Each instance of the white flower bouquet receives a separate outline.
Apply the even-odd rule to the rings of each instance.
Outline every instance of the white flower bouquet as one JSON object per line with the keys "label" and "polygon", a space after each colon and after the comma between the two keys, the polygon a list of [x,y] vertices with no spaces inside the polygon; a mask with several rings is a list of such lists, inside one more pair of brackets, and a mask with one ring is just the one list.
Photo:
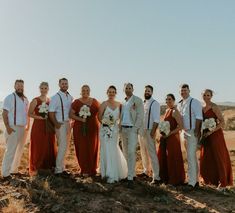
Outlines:
{"label": "white flower bouquet", "polygon": [[213,131],[216,127],[216,122],[214,118],[208,118],[210,119],[205,119],[202,124],[202,130],[205,131],[203,130]]}
{"label": "white flower bouquet", "polygon": [[48,112],[49,108],[47,104],[45,103],[47,102],[42,102],[42,103],[39,107],[38,105],[39,110],[40,111],[38,111],[40,115],[44,118],[47,118],[48,116]]}
{"label": "white flower bouquet", "polygon": [[83,118],[87,118],[87,117],[91,116],[90,107],[86,106],[88,105],[84,105],[80,108],[79,115],[79,116]]}
{"label": "white flower bouquet", "polygon": [[217,124],[215,119],[213,118],[207,118],[209,119],[205,119],[202,123],[202,132],[203,130],[202,137],[200,139],[199,144],[201,145],[205,145],[206,141],[206,136],[204,135],[208,132],[212,131],[216,128]]}
{"label": "white flower bouquet", "polygon": [[160,132],[162,135],[167,136],[170,132],[170,125],[169,121],[161,121],[159,124],[159,128]]}
{"label": "white flower bouquet", "polygon": [[112,133],[114,125],[115,125],[115,121],[113,115],[110,113],[108,113],[108,114],[104,116],[101,122],[103,127],[104,133],[104,135],[108,136],[110,138],[112,137]]}
{"label": "white flower bouquet", "polygon": [[[78,112],[79,117],[86,119],[91,116],[90,107],[84,104],[80,109],[79,114]],[[82,132],[83,136],[86,136],[87,134],[88,129],[87,127],[87,123],[85,122],[86,123],[82,123]]]}

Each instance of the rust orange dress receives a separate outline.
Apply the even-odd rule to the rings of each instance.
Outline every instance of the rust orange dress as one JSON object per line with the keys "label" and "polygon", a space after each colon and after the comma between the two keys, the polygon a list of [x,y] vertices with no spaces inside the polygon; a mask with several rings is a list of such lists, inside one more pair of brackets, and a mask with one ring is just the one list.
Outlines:
{"label": "rust orange dress", "polygon": [[[218,186],[220,183],[222,188],[228,185],[233,185],[232,168],[228,150],[227,149],[222,129],[219,129],[207,137],[204,146],[203,144],[201,148],[200,161],[200,172],[201,176],[206,184],[210,184]],[[203,111],[203,119],[214,118],[216,121],[217,119],[216,115],[211,108],[204,113]]]}
{"label": "rust orange dress", "polygon": [[[164,143],[160,143],[158,151],[159,164],[160,168],[160,174],[159,174],[162,181],[168,184],[175,185],[183,184],[185,180],[185,173],[183,160],[180,141],[180,136],[178,131],[176,134],[170,136],[165,139]],[[170,125],[170,129],[171,131],[177,128],[177,122],[173,116],[172,117],[173,109],[169,109],[165,114],[164,117],[164,121],[169,121]]]}
{"label": "rust orange dress", "polygon": [[[99,123],[98,118],[99,102],[95,99],[94,98],[90,107],[91,116],[87,118],[87,120],[86,124],[80,121],[75,121],[74,125],[73,130],[74,141],[77,159],[81,170],[81,174],[95,175],[98,166],[98,162],[99,140]],[[84,104],[78,99],[72,103],[72,108],[78,116],[80,109]],[[86,134],[84,134],[83,129],[84,125],[86,125]]]}
{"label": "rust orange dress", "polygon": [[[55,165],[57,150],[55,140],[55,134],[47,131],[46,120],[44,120],[34,119],[31,131],[31,139],[29,153],[29,171],[30,175],[34,175],[38,170],[51,169],[55,167]],[[38,98],[34,98],[37,100],[37,104],[34,111],[36,115],[40,115],[39,112],[39,107],[42,103],[41,99],[37,97]],[[48,100],[47,105],[49,105],[49,101]]]}

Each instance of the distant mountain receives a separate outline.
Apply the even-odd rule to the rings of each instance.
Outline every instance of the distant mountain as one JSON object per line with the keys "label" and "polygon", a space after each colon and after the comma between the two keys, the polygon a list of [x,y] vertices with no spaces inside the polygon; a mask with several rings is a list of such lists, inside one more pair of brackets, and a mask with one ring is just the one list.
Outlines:
{"label": "distant mountain", "polygon": [[227,106],[235,107],[235,102],[217,102],[218,105]]}

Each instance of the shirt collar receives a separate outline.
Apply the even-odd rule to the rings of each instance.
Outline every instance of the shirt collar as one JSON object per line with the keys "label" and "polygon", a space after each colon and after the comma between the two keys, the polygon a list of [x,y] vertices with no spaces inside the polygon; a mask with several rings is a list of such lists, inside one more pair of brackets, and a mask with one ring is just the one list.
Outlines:
{"label": "shirt collar", "polygon": [[151,98],[147,100],[145,98],[144,102],[147,103],[151,102],[153,99],[153,97],[151,97]]}
{"label": "shirt collar", "polygon": [[187,99],[183,99],[183,103],[187,103],[191,98],[191,97],[190,95]]}

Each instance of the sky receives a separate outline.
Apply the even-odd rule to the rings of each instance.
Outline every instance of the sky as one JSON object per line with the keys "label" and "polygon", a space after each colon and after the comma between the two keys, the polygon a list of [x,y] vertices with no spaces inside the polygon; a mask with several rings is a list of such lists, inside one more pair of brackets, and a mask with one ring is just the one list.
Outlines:
{"label": "sky", "polygon": [[69,79],[71,95],[75,98],[80,97],[80,89],[83,84],[89,84],[91,88],[91,96],[101,101],[106,100],[106,88],[113,83],[118,89],[117,100],[124,99],[123,85],[126,81],[134,84],[134,93],[143,98],[144,86],[150,83],[154,88],[154,98],[163,103],[166,94],[173,93],[179,101],[179,85],[187,82],[190,86],[192,96],[201,100],[201,93],[206,87],[215,91],[214,101],[218,102],[227,101],[235,102],[235,0],[119,0],[0,0],[0,100],[13,91],[14,80],[20,78],[25,80],[25,94],[30,99],[39,95],[38,87],[41,81],[48,81],[50,85],[50,96],[58,91],[58,78],[65,77]]}

